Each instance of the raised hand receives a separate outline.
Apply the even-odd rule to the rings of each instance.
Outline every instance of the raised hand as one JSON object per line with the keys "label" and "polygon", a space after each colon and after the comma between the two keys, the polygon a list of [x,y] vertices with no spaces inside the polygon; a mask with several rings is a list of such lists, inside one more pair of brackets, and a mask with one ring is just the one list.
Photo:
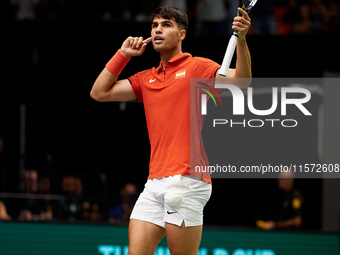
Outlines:
{"label": "raised hand", "polygon": [[240,40],[244,40],[247,33],[249,29],[251,24],[251,20],[247,12],[242,9],[243,8],[238,8],[238,10],[242,16],[237,16],[235,17],[231,28],[238,31],[238,39]]}
{"label": "raised hand", "polygon": [[128,57],[139,56],[145,51],[146,45],[152,41],[152,39],[151,37],[147,38],[149,39],[143,40],[143,37],[132,37],[130,36],[124,41],[120,49],[121,53]]}

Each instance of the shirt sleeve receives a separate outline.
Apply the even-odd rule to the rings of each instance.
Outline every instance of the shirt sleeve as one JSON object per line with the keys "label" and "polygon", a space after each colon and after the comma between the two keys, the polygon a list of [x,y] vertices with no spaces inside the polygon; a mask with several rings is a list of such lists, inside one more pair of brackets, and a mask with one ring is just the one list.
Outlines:
{"label": "shirt sleeve", "polygon": [[199,76],[197,77],[208,78],[215,78],[216,73],[220,66],[219,64],[209,59],[204,58],[200,57],[197,57],[198,62],[198,66],[197,70],[199,71]]}
{"label": "shirt sleeve", "polygon": [[220,65],[212,60],[200,57],[196,57],[197,61],[196,60],[195,73],[195,77],[193,78],[201,78],[201,82],[208,86],[210,91],[216,94],[220,94],[223,90],[214,88],[214,84],[215,78],[214,80],[217,71],[220,67]]}
{"label": "shirt sleeve", "polygon": [[140,81],[140,73],[138,73],[128,78],[129,81],[133,90],[136,95],[137,99],[138,104],[139,103],[143,102],[143,98],[142,89]]}

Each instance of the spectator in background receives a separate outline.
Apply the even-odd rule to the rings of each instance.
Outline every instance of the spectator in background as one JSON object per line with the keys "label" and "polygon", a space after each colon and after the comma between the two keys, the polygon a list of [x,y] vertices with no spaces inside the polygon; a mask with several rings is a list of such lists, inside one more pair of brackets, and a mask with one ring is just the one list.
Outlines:
{"label": "spectator in background", "polygon": [[257,221],[257,226],[264,229],[268,230],[276,228],[295,229],[300,228],[302,224],[302,208],[303,198],[301,194],[298,190],[294,189],[294,180],[292,172],[281,172],[278,181],[278,188],[284,192],[284,198],[282,202],[279,215],[277,221],[269,221],[265,222],[261,220]]}
{"label": "spectator in background", "polygon": [[277,34],[280,35],[287,35],[291,33],[293,28],[293,25],[299,21],[300,20],[299,9],[298,5],[297,0],[287,0],[287,3],[282,0],[276,0],[277,5],[275,8],[275,15],[277,27]]}
{"label": "spectator in background", "polygon": [[7,212],[5,204],[0,200],[0,220],[11,220],[11,216],[8,215]]}
{"label": "spectator in background", "polygon": [[112,224],[126,225],[128,224],[130,215],[137,198],[137,188],[136,184],[126,183],[120,192],[121,200],[121,204],[109,209],[109,222]]}
{"label": "spectator in background", "polygon": [[[200,34],[205,36],[216,35],[221,36],[226,35],[228,31],[227,26],[228,28],[227,21],[227,11],[223,0],[198,0],[198,19],[200,23]],[[236,7],[235,11],[238,9]]]}
{"label": "spectator in background", "polygon": [[62,182],[62,187],[63,195],[65,196],[65,200],[63,206],[62,218],[71,221],[77,221],[81,220],[90,221],[98,221],[102,220],[102,216],[99,210],[99,205],[97,202],[84,199],[83,194],[83,187],[82,180],[79,178],[71,176],[64,176]]}
{"label": "spectator in background", "polygon": [[296,0],[289,0],[288,9],[286,14],[283,20],[285,23],[294,24],[300,21],[299,7]]}
{"label": "spectator in background", "polygon": [[[28,198],[26,199],[25,199],[20,211],[19,220],[23,220],[34,221],[41,220],[41,209],[42,209],[40,200],[33,198]],[[39,187],[38,180],[38,172],[35,170],[26,170],[25,173],[25,188],[26,194],[37,194],[38,192]]]}
{"label": "spectator in background", "polygon": [[311,15],[310,16],[313,26],[317,32],[322,31],[324,22],[324,19],[327,13],[327,11],[326,7],[322,2],[321,0],[311,0],[310,7],[310,11]]}
{"label": "spectator in background", "polygon": [[83,197],[83,186],[82,181],[79,177],[74,179],[75,189],[75,196],[78,200],[78,204],[80,211],[80,218],[78,219],[85,220],[95,222],[101,221],[103,218],[101,213],[100,212],[99,204],[97,201],[89,200]]}
{"label": "spectator in background", "polygon": [[274,35],[277,34],[277,30],[275,16],[275,0],[261,0],[256,4],[256,8],[253,8],[251,13],[252,23],[252,29],[253,33],[257,35],[266,34]]}
{"label": "spectator in background", "polygon": [[74,176],[64,176],[62,180],[62,190],[64,197],[65,195],[65,200],[63,205],[63,209],[62,218],[67,220],[72,221],[78,220],[82,218],[81,205],[81,198],[83,189],[82,186],[81,179],[73,177]]}
{"label": "spectator in background", "polygon": [[340,31],[340,11],[339,2],[338,4],[333,0],[331,0],[329,4],[326,9],[327,9],[326,14],[324,17],[323,24],[323,31],[326,32],[339,33]]}
{"label": "spectator in background", "polygon": [[[41,202],[41,220],[52,220],[53,218],[53,205],[50,199],[42,199]],[[49,195],[50,193],[50,178],[48,177],[41,177],[39,181],[39,188],[40,194]]]}
{"label": "spectator in background", "polygon": [[295,23],[293,27],[293,33],[300,34],[306,34],[315,32],[315,28],[313,23],[311,19],[310,6],[306,4],[302,4],[304,5],[299,6],[299,12],[300,18],[299,22]]}
{"label": "spectator in background", "polygon": [[11,4],[17,7],[17,11],[15,16],[17,20],[31,20],[35,19],[36,14],[35,13],[35,6],[38,2],[38,0],[11,0]]}

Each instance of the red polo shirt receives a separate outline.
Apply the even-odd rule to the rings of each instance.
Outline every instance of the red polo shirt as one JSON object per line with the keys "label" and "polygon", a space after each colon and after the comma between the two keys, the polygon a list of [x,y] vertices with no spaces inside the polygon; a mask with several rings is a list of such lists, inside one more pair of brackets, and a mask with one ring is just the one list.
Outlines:
{"label": "red polo shirt", "polygon": [[[208,59],[197,57],[193,57],[187,53],[183,53],[175,56],[168,61],[164,70],[161,64],[157,67],[137,73],[129,78],[132,87],[137,97],[138,102],[143,102],[145,111],[151,148],[151,152],[149,170],[149,179],[178,175],[190,175],[190,78],[214,78],[216,72],[220,65]],[[210,179],[203,179],[207,181],[211,183]]]}

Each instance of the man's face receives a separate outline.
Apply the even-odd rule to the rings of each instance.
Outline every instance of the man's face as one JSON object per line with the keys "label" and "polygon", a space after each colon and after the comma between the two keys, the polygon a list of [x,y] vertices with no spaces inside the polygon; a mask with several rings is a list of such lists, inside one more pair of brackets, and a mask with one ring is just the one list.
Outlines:
{"label": "man's face", "polygon": [[164,52],[170,50],[171,50],[177,47],[180,41],[184,40],[183,34],[185,31],[179,29],[178,25],[174,20],[170,20],[159,17],[155,17],[153,21],[151,26],[152,26],[151,34],[153,46],[156,52]]}

